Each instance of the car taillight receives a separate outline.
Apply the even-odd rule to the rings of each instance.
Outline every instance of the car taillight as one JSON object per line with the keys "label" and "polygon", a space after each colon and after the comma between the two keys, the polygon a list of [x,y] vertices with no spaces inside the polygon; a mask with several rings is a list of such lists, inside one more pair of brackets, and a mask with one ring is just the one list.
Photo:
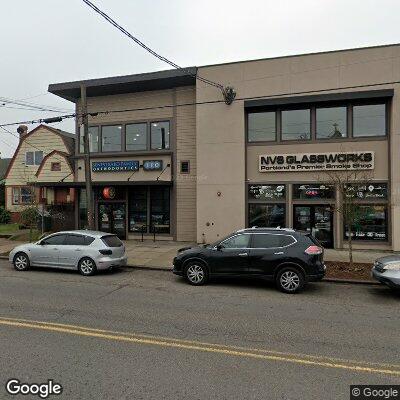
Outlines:
{"label": "car taillight", "polygon": [[98,251],[103,255],[112,255],[112,250],[107,249],[103,249]]}
{"label": "car taillight", "polygon": [[310,245],[305,251],[306,254],[311,255],[317,255],[322,254],[323,250],[321,247],[314,245]]}

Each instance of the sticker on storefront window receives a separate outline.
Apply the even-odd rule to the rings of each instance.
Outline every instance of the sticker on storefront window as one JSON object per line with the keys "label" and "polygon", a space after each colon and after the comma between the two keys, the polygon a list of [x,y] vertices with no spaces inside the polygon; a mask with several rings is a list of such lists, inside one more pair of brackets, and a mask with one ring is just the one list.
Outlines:
{"label": "sticker on storefront window", "polygon": [[371,199],[387,199],[387,183],[367,183],[365,184],[353,184],[345,186],[346,192],[346,196],[348,197],[366,200]]}
{"label": "sticker on storefront window", "polygon": [[251,199],[264,200],[285,199],[285,185],[273,184],[268,185],[249,185],[249,198]]}
{"label": "sticker on storefront window", "polygon": [[293,199],[334,199],[335,195],[334,185],[322,184],[294,184],[293,187]]}

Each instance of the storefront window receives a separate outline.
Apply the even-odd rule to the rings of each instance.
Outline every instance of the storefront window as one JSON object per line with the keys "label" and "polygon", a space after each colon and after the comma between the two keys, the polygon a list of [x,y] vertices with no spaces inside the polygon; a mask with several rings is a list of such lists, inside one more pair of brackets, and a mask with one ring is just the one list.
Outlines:
{"label": "storefront window", "polygon": [[142,187],[138,186],[130,190],[129,195],[129,231],[134,232],[138,232],[147,231],[147,187]]}
{"label": "storefront window", "polygon": [[[90,152],[94,153],[95,152],[99,152],[99,127],[97,126],[93,126],[88,128],[89,140],[89,148]],[[83,131],[81,128],[79,138],[79,151],[84,154],[84,144]]]}
{"label": "storefront window", "polygon": [[122,149],[122,125],[115,125],[113,126],[102,126],[102,152],[121,151]]}
{"label": "storefront window", "polygon": [[276,116],[275,112],[259,112],[255,113],[248,113],[248,142],[268,141],[272,141],[276,140]]}
{"label": "storefront window", "polygon": [[347,111],[346,107],[330,107],[326,108],[316,108],[316,135],[317,139],[331,139],[342,138],[347,137]]}
{"label": "storefront window", "polygon": [[386,109],[385,104],[376,104],[374,105],[362,105],[353,107],[353,137],[386,136]]}
{"label": "storefront window", "polygon": [[[353,206],[351,211],[348,214],[348,219],[352,221],[351,237],[355,240],[361,240],[384,241],[388,240],[387,234],[388,230],[387,223],[387,205],[357,205],[357,207]],[[344,229],[344,238],[347,240],[350,234],[347,223]]]}
{"label": "storefront window", "polygon": [[169,187],[160,187],[152,186],[150,189],[150,216],[151,230],[152,232],[154,227],[158,233],[170,233],[170,191]]}
{"label": "storefront window", "polygon": [[260,200],[268,200],[285,199],[285,185],[281,184],[274,184],[270,185],[249,185],[249,199]]}
{"label": "storefront window", "polygon": [[333,185],[319,184],[294,184],[293,187],[293,198],[298,200],[319,199],[335,199],[335,189]]}
{"label": "storefront window", "polygon": [[249,203],[249,211],[248,226],[253,227],[253,226],[262,227],[285,227],[285,204],[269,204]]}
{"label": "storefront window", "polygon": [[310,109],[305,109],[303,110],[292,110],[282,111],[281,122],[282,120],[282,140],[307,140],[311,138]]}
{"label": "storefront window", "polygon": [[138,151],[147,149],[147,123],[138,123],[134,124],[126,125],[126,151]]}
{"label": "storefront window", "polygon": [[79,205],[78,203],[79,213],[79,228],[83,229],[87,228],[87,204],[86,193],[86,189],[79,189],[78,197]]}
{"label": "storefront window", "polygon": [[170,129],[169,121],[165,121],[163,122],[155,122],[151,123],[151,148],[156,150],[165,149],[169,149],[170,145],[169,141]]}
{"label": "storefront window", "polygon": [[362,200],[367,199],[365,200],[374,199],[382,199],[386,200],[388,195],[387,184],[385,183],[369,183],[365,184],[357,184],[347,185],[345,193],[347,197],[352,198],[356,198]]}

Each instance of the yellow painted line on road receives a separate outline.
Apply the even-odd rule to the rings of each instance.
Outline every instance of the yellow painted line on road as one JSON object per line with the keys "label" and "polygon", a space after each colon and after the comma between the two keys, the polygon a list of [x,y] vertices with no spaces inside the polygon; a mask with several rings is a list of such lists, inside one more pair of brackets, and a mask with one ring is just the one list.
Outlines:
{"label": "yellow painted line on road", "polygon": [[81,326],[62,324],[39,321],[33,321],[21,319],[1,318],[0,325],[21,328],[35,329],[39,330],[69,334],[80,336],[104,339],[107,340],[174,348],[220,354],[245,358],[292,363],[301,365],[322,367],[347,370],[359,372],[400,376],[400,365],[388,365],[384,367],[380,364],[368,363],[346,360],[339,362],[335,359],[327,357],[318,358],[305,355],[302,358],[297,355],[288,353],[268,351],[261,349],[251,349],[241,348],[241,350],[232,346],[219,345],[208,343],[184,341],[179,339],[167,338],[147,337],[130,333],[122,333],[110,331],[105,331]]}

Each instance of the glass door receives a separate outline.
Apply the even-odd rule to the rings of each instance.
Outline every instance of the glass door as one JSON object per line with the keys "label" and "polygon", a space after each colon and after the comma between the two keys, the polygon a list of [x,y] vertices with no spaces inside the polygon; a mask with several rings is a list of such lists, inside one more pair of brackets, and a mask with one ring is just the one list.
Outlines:
{"label": "glass door", "polygon": [[329,205],[294,205],[294,229],[309,232],[317,239],[318,239],[325,248],[333,248],[333,216],[332,207]]}
{"label": "glass door", "polygon": [[99,203],[98,210],[98,220],[99,230],[105,232],[116,234],[120,239],[126,239],[126,208],[125,203],[115,203]]}

